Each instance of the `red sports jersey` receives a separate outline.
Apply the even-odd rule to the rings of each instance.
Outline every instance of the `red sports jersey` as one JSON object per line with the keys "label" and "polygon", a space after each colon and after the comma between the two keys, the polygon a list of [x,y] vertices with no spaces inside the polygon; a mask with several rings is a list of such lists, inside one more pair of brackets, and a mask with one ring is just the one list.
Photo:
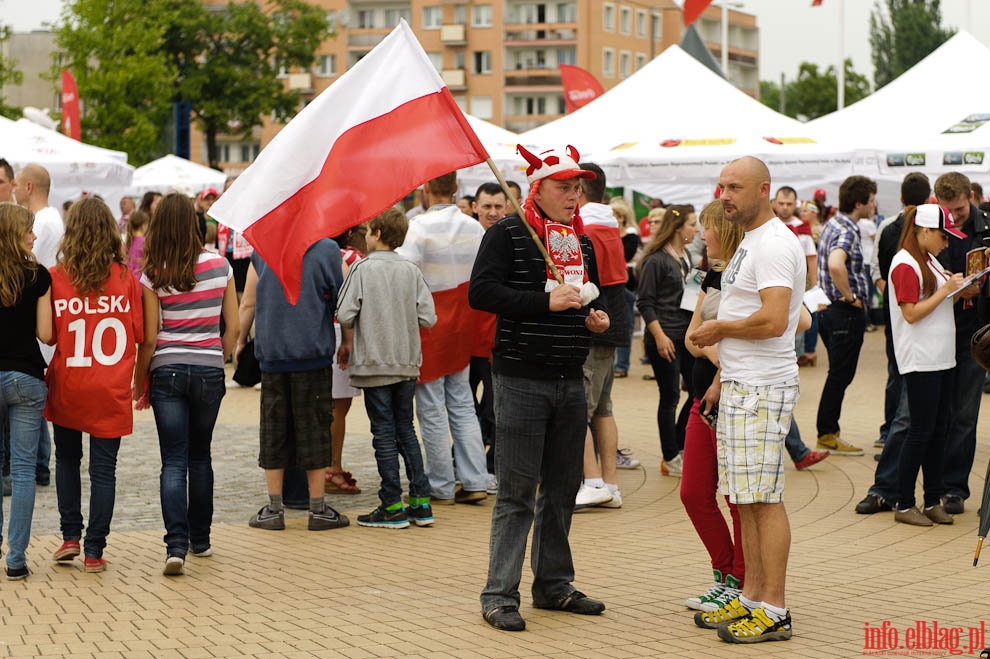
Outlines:
{"label": "red sports jersey", "polygon": [[132,433],[132,380],[136,354],[136,344],[143,341],[142,295],[139,284],[125,265],[114,263],[102,293],[79,296],[61,265],[52,268],[52,304],[56,349],[47,372],[46,381],[49,391],[44,413],[46,418],[56,424],[103,438],[116,438]]}

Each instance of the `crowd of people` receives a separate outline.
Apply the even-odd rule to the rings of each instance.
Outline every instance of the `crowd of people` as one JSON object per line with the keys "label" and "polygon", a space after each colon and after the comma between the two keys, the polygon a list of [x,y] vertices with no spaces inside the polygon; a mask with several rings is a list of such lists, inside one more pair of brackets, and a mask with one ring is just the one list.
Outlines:
{"label": "crowd of people", "polygon": [[[613,379],[627,377],[639,321],[645,360],[656,383],[660,474],[680,480],[680,499],[710,558],[714,581],[706,593],[686,599],[696,624],[735,644],[788,639],[793,632],[784,594],[790,533],[784,501],[784,450],[800,472],[829,457],[865,453],[839,426],[844,395],[854,377],[865,333],[877,323],[885,327],[889,371],[875,482],[856,513],[894,512],[896,521],[916,525],[950,524],[965,507],[984,372],[969,354],[969,338],[987,319],[983,283],[965,276],[983,263],[990,222],[972,183],[959,174],[905,176],[900,215],[877,225],[875,181],[852,175],[839,186],[837,208],[828,206],[824,189],[805,202],[788,186],[772,191],[768,167],[756,158],[740,158],[722,169],[715,199],[702,208],[656,201],[640,222],[624,198],[608,199],[605,172],[570,148],[534,154],[519,146],[527,165],[527,193],[491,182],[457,199],[456,171],[427,181],[410,212],[392,208],[337,237],[321,239],[304,253],[299,299],[291,304],[278,278],[244,236],[208,217],[219,191],[206,189],[194,201],[176,192],[122,200],[119,220],[97,196],[67,205],[64,220],[48,203],[51,182],[43,168],[31,164],[16,174],[0,160],[0,405],[11,489],[6,578],[25,579],[35,485],[48,485],[52,422],[62,542],[52,559],[67,563],[82,554],[85,571],[101,572],[114,509],[116,454],[133,427],[133,409],[152,408],[161,450],[160,491],[166,550],[163,575],[181,575],[187,555],[209,557],[213,504],[212,434],[225,389],[225,364],[255,365],[261,390],[259,452],[269,500],[248,521],[254,529],[283,530],[286,506],[308,507],[310,531],[343,528],[351,521],[326,503],[325,494],[356,494],[362,490],[341,462],[347,412],[355,396],[364,398],[380,480],[377,507],[356,519],[358,526],[392,529],[435,525],[434,506],[482,502],[493,495],[489,570],[480,600],[484,620],[499,630],[522,631],[519,586],[528,537],[532,529],[533,605],[578,614],[599,615],[606,605],[577,590],[568,536],[574,510],[623,506],[616,470],[640,465],[620,443],[612,401]],[[815,450],[805,445],[791,414],[799,395],[799,369],[816,367],[819,336],[828,354],[828,372],[818,406]],[[90,511],[85,525],[81,505],[82,434],[89,434]],[[914,488],[919,470],[924,472],[923,506],[916,506]],[[829,304],[805,305],[815,292]]]}

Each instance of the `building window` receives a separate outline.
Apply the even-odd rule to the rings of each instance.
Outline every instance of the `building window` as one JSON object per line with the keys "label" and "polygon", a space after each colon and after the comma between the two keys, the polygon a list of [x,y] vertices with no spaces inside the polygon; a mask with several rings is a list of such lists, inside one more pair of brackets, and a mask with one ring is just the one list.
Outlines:
{"label": "building window", "polygon": [[376,27],[375,20],[375,10],[358,10],[357,15],[357,27],[361,29],[372,29]]}
{"label": "building window", "polygon": [[435,68],[438,72],[442,70],[443,66],[443,52],[428,52],[427,54],[431,62]]}
{"label": "building window", "polygon": [[408,9],[385,9],[385,27],[394,27],[398,25],[401,19],[405,19],[408,23],[410,20],[410,13]]}
{"label": "building window", "polygon": [[462,49],[454,52],[454,69],[465,69],[465,53]]}
{"label": "building window", "polygon": [[631,19],[632,13],[630,9],[624,7],[620,9],[620,33],[626,35],[631,34]]}
{"label": "building window", "polygon": [[557,22],[566,23],[575,23],[577,20],[577,12],[576,3],[571,2],[569,3],[561,3],[557,4]]}
{"label": "building window", "polygon": [[327,28],[331,34],[335,33],[337,28],[337,14],[335,10],[328,10],[327,13]]}
{"label": "building window", "polygon": [[636,69],[637,71],[641,69],[646,65],[647,61],[647,55],[640,53],[636,53]]}
{"label": "building window", "polygon": [[437,6],[423,7],[423,29],[440,29],[442,22],[442,16],[441,7]]}
{"label": "building window", "polygon": [[619,58],[619,69],[620,79],[625,79],[631,75],[631,54],[627,51],[621,51]]}
{"label": "building window", "polygon": [[647,27],[646,10],[637,10],[636,15],[636,36],[640,38],[647,38],[646,25]]}
{"label": "building window", "polygon": [[615,32],[615,5],[608,3],[604,3],[603,26],[603,30],[607,32]]}
{"label": "building window", "polygon": [[478,5],[472,6],[472,27],[491,27],[493,22],[492,11],[492,5],[488,4],[489,5]]}
{"label": "building window", "polygon": [[615,57],[614,50],[610,48],[603,48],[603,76],[607,78],[611,78],[615,77]]}
{"label": "building window", "polygon": [[649,38],[659,41],[662,39],[662,18],[659,11],[652,16],[652,33]]}
{"label": "building window", "polygon": [[569,65],[576,65],[576,49],[572,47],[573,48],[561,48],[557,49],[557,61],[558,65],[564,64]]}
{"label": "building window", "polygon": [[465,25],[467,21],[466,20],[467,12],[466,14],[467,6],[465,5],[455,5],[454,10],[454,23],[457,25]]}
{"label": "building window", "polygon": [[470,99],[470,114],[478,118],[488,120],[493,118],[493,107],[492,98],[487,96],[472,96]]}
{"label": "building window", "polygon": [[491,74],[491,51],[475,51],[473,54],[474,67],[473,68],[473,73],[478,74]]}
{"label": "building window", "polygon": [[317,62],[316,75],[319,77],[332,77],[336,75],[336,54],[324,54],[317,57]]}

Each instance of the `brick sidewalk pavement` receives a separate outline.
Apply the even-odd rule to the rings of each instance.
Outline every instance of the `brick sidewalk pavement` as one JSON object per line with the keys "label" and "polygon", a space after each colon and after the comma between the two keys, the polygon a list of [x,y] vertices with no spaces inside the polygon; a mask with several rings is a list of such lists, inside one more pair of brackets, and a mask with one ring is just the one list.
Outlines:
{"label": "brick sidewalk pavement", "polygon": [[[635,365],[628,379],[616,381],[615,398],[621,445],[633,447],[645,468],[619,473],[625,506],[619,510],[588,510],[575,515],[572,534],[579,589],[608,603],[605,615],[589,618],[531,609],[527,567],[522,587],[526,633],[495,632],[480,619],[478,594],[485,577],[491,502],[438,509],[435,528],[394,531],[355,527],[322,533],[307,532],[305,512],[288,511],[285,532],[250,530],[245,521],[265,501],[262,473],[257,467],[257,391],[232,389],[224,403],[214,443],[217,507],[211,559],[189,558],[184,577],[166,578],[159,573],[164,556],[157,489],[159,460],[152,416],[141,412],[119,455],[116,517],[105,555],[110,565],[104,574],[84,574],[80,564],[53,566],[49,557],[58,544],[54,488],[40,488],[28,563],[35,574],[23,582],[0,581],[0,656],[201,657],[589,657],[863,657],[866,627],[889,621],[903,644],[907,629],[920,622],[963,628],[960,651],[967,656],[968,627],[978,627],[990,614],[986,588],[989,554],[978,568],[971,567],[977,524],[974,504],[950,526],[925,529],[896,524],[889,513],[860,517],[851,510],[873,479],[872,451],[855,458],[832,457],[804,474],[787,467],[787,501],[793,536],[787,588],[796,633],[792,641],[749,647],[730,646],[694,626],[682,601],[706,589],[710,578],[707,557],[678,499],[679,480],[659,475],[654,383],[640,379],[646,368]],[[881,416],[885,365],[880,334],[868,335],[858,374],[847,395],[842,435],[865,448],[872,444]],[[363,495],[329,497],[330,503],[353,517],[374,507],[377,476],[361,399],[351,410],[345,462],[364,490]],[[814,417],[825,370],[823,349],[818,368],[801,369],[803,396],[795,414],[807,440],[814,443]],[[989,451],[981,444],[970,485],[980,493]],[[983,418],[979,437],[985,437],[990,426]]]}

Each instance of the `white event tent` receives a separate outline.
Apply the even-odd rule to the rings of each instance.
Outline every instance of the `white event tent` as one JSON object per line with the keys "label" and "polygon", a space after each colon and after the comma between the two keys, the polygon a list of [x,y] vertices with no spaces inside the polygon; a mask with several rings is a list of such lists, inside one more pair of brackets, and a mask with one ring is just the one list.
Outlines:
{"label": "white event tent", "polygon": [[150,191],[165,193],[177,191],[190,196],[196,195],[208,188],[214,188],[221,192],[227,177],[225,173],[170,154],[151,162],[135,170],[131,187],[131,194],[138,196]]}
{"label": "white event tent", "polygon": [[63,201],[78,199],[83,193],[100,195],[111,204],[125,194],[130,185],[133,169],[127,162],[127,154],[86,144],[23,119],[15,121],[0,117],[0,155],[10,162],[15,172],[27,165],[34,163],[43,166],[50,174],[52,181],[50,204],[59,207]]}
{"label": "white event tent", "polygon": [[[507,180],[513,180],[525,188],[525,162],[521,156],[516,153],[516,146],[519,142],[519,135],[494,124],[465,113],[465,117],[503,177]],[[495,177],[487,163],[482,163],[458,172],[458,179],[461,189],[457,195],[473,195],[477,187],[483,183],[496,181]]]}
{"label": "white event tent", "polygon": [[521,142],[548,148],[574,144],[584,160],[596,161],[605,171],[610,186],[625,185],[667,200],[701,204],[711,199],[721,168],[733,159],[750,154],[763,160],[770,166],[773,187],[793,185],[802,197],[810,197],[814,189],[829,184],[836,185],[851,173],[852,149],[817,143],[809,138],[804,124],[771,109],[741,91],[674,45],[610,91],[573,113],[520,135]]}
{"label": "white event tent", "polygon": [[990,119],[990,87],[973,82],[973,72],[990,69],[990,50],[968,32],[960,31],[919,63],[876,92],[852,105],[808,123],[807,132],[822,142],[839,142],[857,145],[854,171],[878,180],[878,200],[882,212],[893,213],[899,206],[899,186],[904,176],[910,171],[922,171],[933,179],[946,171],[959,171],[981,182],[990,183],[990,128],[984,126]]}

